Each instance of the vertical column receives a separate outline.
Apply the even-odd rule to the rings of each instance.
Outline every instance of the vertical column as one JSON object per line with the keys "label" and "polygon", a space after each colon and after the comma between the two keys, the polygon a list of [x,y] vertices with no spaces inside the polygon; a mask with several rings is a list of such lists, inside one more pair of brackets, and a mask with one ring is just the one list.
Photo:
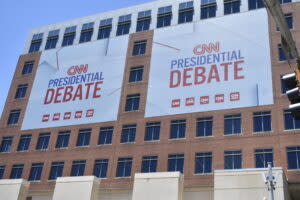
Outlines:
{"label": "vertical column", "polygon": [[7,200],[26,200],[26,197],[28,192],[29,186],[29,182],[26,181],[22,179],[12,179],[14,180],[8,179],[3,179],[5,180],[0,180],[0,199]]}

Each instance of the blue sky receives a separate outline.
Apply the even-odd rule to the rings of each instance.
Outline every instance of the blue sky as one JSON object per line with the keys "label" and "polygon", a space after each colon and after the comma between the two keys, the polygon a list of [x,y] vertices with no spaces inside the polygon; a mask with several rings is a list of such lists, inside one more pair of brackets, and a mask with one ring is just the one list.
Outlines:
{"label": "blue sky", "polygon": [[152,1],[155,0],[110,0],[112,1],[104,0],[50,0],[46,1],[42,0],[0,0],[0,24],[1,28],[0,35],[0,57],[1,61],[0,66],[1,71],[0,76],[0,114],[1,116],[6,99],[6,98],[11,82],[19,56],[22,52],[30,29],[36,27],[76,18],[121,8]]}

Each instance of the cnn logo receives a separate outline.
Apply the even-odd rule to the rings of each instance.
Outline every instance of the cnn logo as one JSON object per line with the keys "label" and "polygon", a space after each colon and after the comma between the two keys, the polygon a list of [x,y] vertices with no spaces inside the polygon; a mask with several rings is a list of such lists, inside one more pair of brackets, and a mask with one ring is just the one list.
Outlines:
{"label": "cnn logo", "polygon": [[219,52],[220,48],[220,46],[219,42],[215,42],[217,43],[201,44],[195,47],[193,51],[195,55],[202,55],[206,53],[206,52],[208,53],[212,53],[213,51],[218,52]]}

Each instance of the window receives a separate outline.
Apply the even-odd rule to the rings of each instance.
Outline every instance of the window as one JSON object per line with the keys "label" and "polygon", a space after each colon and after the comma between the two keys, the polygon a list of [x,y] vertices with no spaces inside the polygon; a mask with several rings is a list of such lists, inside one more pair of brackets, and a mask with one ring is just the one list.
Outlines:
{"label": "window", "polygon": [[0,150],[1,153],[8,152],[12,151],[11,150],[11,148],[13,137],[11,136],[4,136],[6,137],[2,137],[2,141],[1,145]]}
{"label": "window", "polygon": [[300,120],[297,120],[292,116],[291,111],[287,110],[284,110],[284,120],[285,130],[289,130],[300,129]]}
{"label": "window", "polygon": [[289,13],[284,15],[285,18],[289,29],[293,29],[293,17],[292,13]]}
{"label": "window", "polygon": [[18,85],[17,90],[15,95],[15,99],[17,99],[24,98],[26,95],[27,90],[28,86],[28,84],[24,84],[22,85]]}
{"label": "window", "polygon": [[256,168],[266,168],[268,167],[268,163],[271,162],[273,167],[273,150],[271,149],[255,149],[255,164]]}
{"label": "window", "polygon": [[240,11],[240,0],[225,0],[224,3],[224,15],[235,13],[241,12]]}
{"label": "window", "polygon": [[158,8],[157,27],[157,28],[169,26],[171,25],[172,13],[172,6],[168,6],[164,7]]}
{"label": "window", "polygon": [[130,177],[131,175],[132,162],[132,158],[130,157],[126,158],[119,158],[118,160],[118,164],[117,168],[116,177]]}
{"label": "window", "polygon": [[29,149],[30,142],[31,138],[31,134],[27,134],[29,135],[21,135],[20,141],[18,146],[17,151],[28,151]]}
{"label": "window", "polygon": [[18,123],[19,118],[21,110],[17,109],[19,110],[11,110],[8,120],[8,124],[7,122],[8,125],[13,125]]}
{"label": "window", "polygon": [[28,180],[31,181],[37,181],[41,179],[42,169],[43,171],[43,165],[45,164],[41,163],[33,163],[31,168],[30,173]]}
{"label": "window", "polygon": [[100,21],[99,29],[98,34],[98,39],[100,39],[109,38],[110,36],[110,35],[112,28],[112,18],[108,18],[110,19],[105,19]]}
{"label": "window", "polygon": [[135,82],[137,82],[142,81],[143,73],[143,68],[145,67],[141,66],[137,66],[135,67],[131,67],[130,71],[129,80],[130,83]]}
{"label": "window", "polygon": [[186,121],[187,120],[172,120],[171,122],[170,139],[174,139],[185,138]]}
{"label": "window", "polygon": [[184,154],[170,154],[168,157],[168,171],[181,171],[179,172],[183,173],[184,167]]}
{"label": "window", "polygon": [[83,176],[84,174],[86,161],[84,160],[76,160],[78,161],[73,161],[72,166],[71,172],[71,176]]}
{"label": "window", "polygon": [[270,111],[266,111],[264,112],[254,112],[253,115],[253,124],[254,132],[264,132],[271,131],[271,113]]}
{"label": "window", "polygon": [[58,134],[57,142],[56,144],[56,148],[64,148],[68,147],[69,139],[70,135],[70,131],[60,131]]}
{"label": "window", "polygon": [[282,4],[289,3],[293,1],[291,0],[279,0],[279,3]]}
{"label": "window", "polygon": [[14,164],[12,167],[11,173],[10,175],[10,179],[20,179],[22,177],[23,167],[24,169],[24,164]]}
{"label": "window", "polygon": [[212,153],[210,152],[198,152],[200,153],[196,153],[195,160],[195,174],[201,174],[212,173]]}
{"label": "window", "polygon": [[241,169],[242,167],[242,152],[240,151],[225,151],[224,154],[224,169]]}
{"label": "window", "polygon": [[249,10],[252,10],[264,7],[264,5],[263,0],[248,0],[248,4]]}
{"label": "window", "polygon": [[22,72],[22,75],[29,74],[31,74],[33,69],[34,63],[35,62],[31,61],[29,62],[25,62]]}
{"label": "window", "polygon": [[76,26],[70,26],[72,27],[67,27],[65,30],[64,36],[63,38],[62,47],[66,46],[73,45],[74,39],[75,39],[76,31]]}
{"label": "window", "polygon": [[281,84],[281,93],[284,94],[288,91],[288,88],[286,84],[285,80],[282,79],[283,75],[280,76]]}
{"label": "window", "polygon": [[197,123],[196,136],[199,137],[203,137],[212,136],[213,119],[213,117],[202,117],[204,118],[199,118],[197,119]]}
{"label": "window", "polygon": [[34,34],[32,39],[31,44],[29,49],[29,53],[31,53],[39,51],[42,41],[43,35],[43,33],[38,33],[40,34]]}
{"label": "window", "polygon": [[121,143],[130,143],[135,141],[136,127],[136,125],[134,124],[132,125],[124,125],[122,130],[121,139]]}
{"label": "window", "polygon": [[160,124],[162,123],[158,122],[148,122],[147,124],[146,122],[146,127],[144,140],[147,141],[152,141],[159,140],[160,134]]}
{"label": "window", "polygon": [[288,169],[300,169],[300,146],[296,146],[294,147],[287,147],[287,157],[288,165]]}
{"label": "window", "polygon": [[[278,44],[278,51],[279,61],[286,61],[287,60],[286,57],[284,50],[281,44]],[[290,53],[289,57],[290,59],[294,59],[292,55]]]}
{"label": "window", "polygon": [[130,29],[131,23],[131,14],[128,15],[120,16],[119,19],[117,30],[116,36],[128,34]]}
{"label": "window", "polygon": [[145,54],[146,50],[146,46],[147,42],[146,40],[141,40],[143,41],[138,41],[134,42],[133,51],[132,55],[134,56],[141,55]]}
{"label": "window", "polygon": [[59,30],[54,30],[49,32],[45,48],[45,50],[50,49],[56,48],[56,45],[58,40],[59,34]]}
{"label": "window", "polygon": [[93,33],[94,22],[90,22],[90,23],[83,24],[80,37],[79,43],[82,43],[91,41],[91,40]]}
{"label": "window", "polygon": [[79,132],[77,142],[77,146],[89,146],[91,133],[92,129],[81,129],[83,130],[79,130]]}
{"label": "window", "polygon": [[143,11],[138,13],[138,18],[137,23],[136,32],[139,32],[149,30],[151,21],[151,10],[146,10],[148,11]]}
{"label": "window", "polygon": [[216,12],[217,8],[216,0],[201,0],[201,19],[205,19],[209,18],[214,17],[216,16]]}
{"label": "window", "polygon": [[94,176],[98,177],[99,178],[103,178],[107,177],[108,161],[108,159],[99,159],[95,161],[94,170]]}
{"label": "window", "polygon": [[63,170],[64,166],[64,162],[52,162],[50,171],[49,180],[55,180],[58,178],[56,177],[61,177],[62,175]]}
{"label": "window", "polygon": [[49,142],[50,138],[50,133],[40,133],[39,136],[36,147],[36,150],[46,150],[48,147]]}
{"label": "window", "polygon": [[135,111],[139,109],[140,94],[134,94],[130,95],[127,95],[125,109],[126,112],[133,111]]}
{"label": "window", "polygon": [[241,114],[238,114],[234,115],[225,115],[224,118],[224,133],[225,135],[240,134],[241,132]]}
{"label": "window", "polygon": [[156,156],[143,156],[142,163],[142,167],[141,172],[143,173],[147,173],[156,172],[157,165],[157,161],[158,157]]}
{"label": "window", "polygon": [[184,2],[179,4],[179,11],[178,24],[190,22],[193,20],[194,11],[193,6],[193,1],[188,1],[190,2]]}
{"label": "window", "polygon": [[113,127],[104,127],[100,128],[100,131],[98,143],[99,145],[103,145],[112,144],[112,143]]}
{"label": "window", "polygon": [[5,167],[5,165],[0,165],[0,179],[3,179]]}

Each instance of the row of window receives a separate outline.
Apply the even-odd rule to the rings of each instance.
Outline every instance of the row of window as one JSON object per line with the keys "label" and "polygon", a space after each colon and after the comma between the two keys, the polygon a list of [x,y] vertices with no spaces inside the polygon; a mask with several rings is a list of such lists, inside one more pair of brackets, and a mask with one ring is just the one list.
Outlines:
{"label": "row of window", "polygon": [[[197,152],[195,155],[195,163],[194,174],[205,174],[212,173],[212,152]],[[242,151],[238,150],[233,151],[224,151],[224,169],[242,169]],[[255,168],[266,168],[269,162],[273,165],[273,148],[267,148],[265,149],[255,149],[254,153],[255,161]],[[300,145],[295,147],[286,147],[288,169],[295,170],[300,169]],[[133,159],[132,157],[125,157],[119,158],[116,171],[116,177],[130,177],[131,175]],[[176,171],[184,172],[184,154],[168,154],[168,163],[167,170],[171,172]],[[148,156],[143,156],[141,166],[141,172],[144,173],[157,172],[158,156],[156,155],[146,155]],[[100,178],[104,178],[107,177],[107,172],[109,161],[109,159],[97,159],[94,163],[93,175]],[[62,176],[64,165],[64,161],[57,161],[52,163],[48,180],[54,180],[58,177]],[[86,160],[73,160],[70,176],[83,176],[85,170]],[[32,163],[30,173],[28,179],[30,181],[40,181],[44,163]],[[13,164],[10,175],[10,179],[16,179],[21,178],[24,166],[24,164]],[[4,165],[0,165],[0,179],[3,178],[5,167]]]}

